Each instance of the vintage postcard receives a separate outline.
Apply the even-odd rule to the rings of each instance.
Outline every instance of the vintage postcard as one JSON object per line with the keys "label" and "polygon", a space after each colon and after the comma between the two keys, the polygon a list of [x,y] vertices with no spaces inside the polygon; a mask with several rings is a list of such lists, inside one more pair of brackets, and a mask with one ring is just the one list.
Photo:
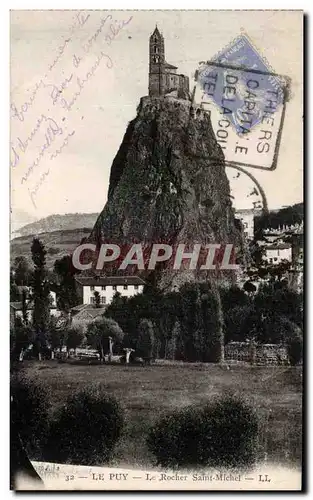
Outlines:
{"label": "vintage postcard", "polygon": [[299,11],[85,10],[12,10],[10,16],[11,55],[10,142],[11,217],[10,266],[11,488],[16,490],[277,491],[300,491],[303,487],[303,162],[303,12]]}

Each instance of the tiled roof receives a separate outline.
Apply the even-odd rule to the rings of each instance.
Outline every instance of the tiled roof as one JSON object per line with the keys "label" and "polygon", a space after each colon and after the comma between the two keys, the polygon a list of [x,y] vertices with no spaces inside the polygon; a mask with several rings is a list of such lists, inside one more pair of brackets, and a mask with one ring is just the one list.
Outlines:
{"label": "tiled roof", "polygon": [[235,217],[238,213],[238,215],[245,214],[250,214],[257,215],[261,214],[262,210],[261,208],[248,208],[236,209],[235,207]]}
{"label": "tiled roof", "polygon": [[264,247],[267,249],[265,250],[274,250],[287,249],[291,249],[293,245],[285,243],[281,243],[279,244],[275,244]]}
{"label": "tiled roof", "polygon": [[144,285],[145,283],[140,277],[136,276],[108,276],[104,277],[86,276],[81,276],[76,278],[75,278],[77,282],[83,286],[102,286],[117,285],[115,286],[122,285]]}
{"label": "tiled roof", "polygon": [[[16,310],[22,310],[22,302],[10,302],[10,307],[11,307]],[[27,305],[27,309],[29,310],[33,310],[33,304],[28,303]],[[56,306],[51,306],[50,304],[50,309],[56,309]]]}
{"label": "tiled roof", "polygon": [[98,311],[102,309],[103,310],[108,306],[101,304],[97,307],[96,305],[92,304],[80,304],[75,306],[70,309],[74,312],[80,312],[80,311],[89,309],[94,310],[98,310]]}
{"label": "tiled roof", "polygon": [[86,309],[87,304],[81,304],[77,305],[71,308],[71,311],[76,312],[78,312],[84,309],[85,307]]}
{"label": "tiled roof", "polygon": [[93,319],[101,315],[105,312],[106,308],[106,306],[101,305],[100,307],[96,307],[92,305],[88,304],[82,304],[84,305],[77,306],[73,308],[72,307],[72,312],[77,314],[73,314],[73,320],[77,321],[77,320],[89,318]]}
{"label": "tiled roof", "polygon": [[20,293],[24,290],[28,291],[29,289],[30,291],[30,287],[25,285],[18,285],[17,287]]}
{"label": "tiled roof", "polygon": [[165,65],[165,67],[172,69],[176,69],[179,68],[175,66],[166,62]]}
{"label": "tiled roof", "polygon": [[16,310],[21,310],[22,308],[22,302],[10,302],[10,307],[11,307]]}

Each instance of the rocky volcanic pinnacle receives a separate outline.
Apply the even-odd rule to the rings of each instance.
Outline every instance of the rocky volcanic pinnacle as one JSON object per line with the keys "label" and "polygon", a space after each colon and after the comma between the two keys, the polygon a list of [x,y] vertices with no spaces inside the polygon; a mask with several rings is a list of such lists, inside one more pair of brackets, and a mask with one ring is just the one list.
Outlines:
{"label": "rocky volcanic pinnacle", "polygon": [[193,244],[198,243],[233,243],[241,247],[240,231],[235,227],[234,212],[231,204],[229,182],[225,172],[224,157],[222,150],[216,140],[208,113],[194,105],[190,101],[169,97],[143,97],[140,101],[135,119],[130,122],[120,147],[111,167],[108,200],[95,225],[89,239],[98,243],[111,241],[127,244],[134,242],[160,242]]}

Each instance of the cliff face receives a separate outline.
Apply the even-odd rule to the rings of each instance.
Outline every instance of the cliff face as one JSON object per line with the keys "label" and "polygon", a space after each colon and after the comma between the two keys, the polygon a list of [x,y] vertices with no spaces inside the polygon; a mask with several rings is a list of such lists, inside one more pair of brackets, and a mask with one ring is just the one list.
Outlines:
{"label": "cliff face", "polygon": [[233,243],[240,246],[240,231],[235,227],[228,180],[225,171],[223,151],[216,141],[208,113],[191,106],[191,102],[168,97],[164,98],[143,97],[140,102],[136,118],[129,125],[119,150],[112,164],[107,204],[98,218],[90,237],[90,241],[109,241],[129,244],[133,242],[160,242],[193,244],[198,243]]}

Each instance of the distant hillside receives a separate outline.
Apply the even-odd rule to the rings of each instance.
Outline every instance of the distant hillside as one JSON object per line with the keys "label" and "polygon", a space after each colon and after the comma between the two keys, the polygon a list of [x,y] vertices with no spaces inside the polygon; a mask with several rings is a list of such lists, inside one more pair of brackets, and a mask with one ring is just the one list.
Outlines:
{"label": "distant hillside", "polygon": [[[39,238],[44,244],[47,251],[46,260],[48,269],[52,269],[55,261],[66,255],[71,254],[80,243],[83,238],[87,238],[90,234],[91,230],[90,226],[85,228],[75,229],[41,233]],[[11,251],[10,256],[11,265],[17,256],[24,256],[32,266],[31,255],[31,248],[32,240],[34,235],[28,235],[26,236],[18,237],[11,240],[10,247]]]}
{"label": "distant hillside", "polygon": [[12,238],[22,236],[37,235],[41,233],[48,233],[61,230],[70,230],[82,228],[88,228],[92,229],[97,219],[98,215],[97,213],[70,213],[61,215],[57,214],[54,214],[18,228],[18,231],[12,234]]}
{"label": "distant hillside", "polygon": [[303,203],[299,203],[294,205],[283,208],[277,211],[271,211],[267,214],[255,217],[255,233],[263,229],[270,228],[276,229],[280,226],[286,225],[288,226],[293,225],[297,223],[301,223],[304,217],[303,210]]}
{"label": "distant hillside", "polygon": [[18,232],[20,228],[24,227],[24,226],[34,222],[36,221],[36,218],[25,211],[23,210],[17,209],[13,207],[12,209],[11,207],[10,225],[10,229],[11,233]]}

